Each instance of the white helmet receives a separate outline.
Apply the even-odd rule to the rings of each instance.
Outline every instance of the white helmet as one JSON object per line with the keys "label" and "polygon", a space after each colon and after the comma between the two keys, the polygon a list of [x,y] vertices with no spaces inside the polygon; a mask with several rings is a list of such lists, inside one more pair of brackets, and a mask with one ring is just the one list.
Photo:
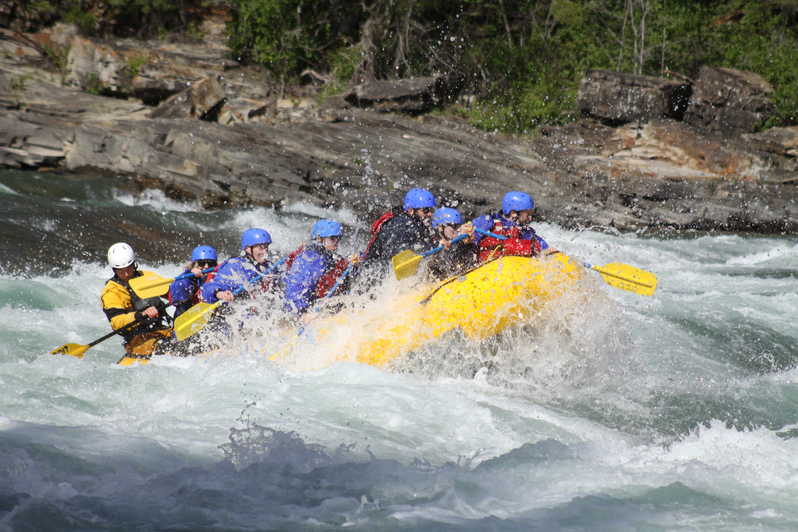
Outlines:
{"label": "white helmet", "polygon": [[107,256],[109,265],[111,268],[118,269],[127,267],[134,263],[136,259],[135,254],[132,248],[128,243],[120,242],[114,244],[109,248]]}

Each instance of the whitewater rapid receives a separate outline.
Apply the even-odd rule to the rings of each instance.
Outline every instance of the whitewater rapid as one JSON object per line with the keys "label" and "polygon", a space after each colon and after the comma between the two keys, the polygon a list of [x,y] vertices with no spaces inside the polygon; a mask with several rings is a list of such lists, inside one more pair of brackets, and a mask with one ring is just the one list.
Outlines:
{"label": "whitewater rapid", "polygon": [[[592,297],[548,310],[537,326],[515,330],[494,341],[475,346],[453,337],[386,370],[345,362],[306,372],[272,363],[259,351],[270,335],[203,358],[159,358],[144,366],[125,368],[115,365],[122,352],[115,338],[90,349],[82,360],[47,353],[65,342],[87,343],[109,332],[98,298],[109,271],[98,261],[67,253],[58,269],[0,271],[0,463],[0,530],[331,530],[343,527],[366,530],[787,530],[798,528],[798,333],[794,324],[798,305],[798,241],[793,237],[767,238],[736,235],[659,236],[572,231],[541,222],[537,229],[554,246],[590,264],[624,262],[656,273],[660,283],[651,299],[610,288],[595,274],[586,286]],[[224,213],[197,213],[198,206],[173,203],[156,194],[138,196],[116,193],[101,198],[104,205],[141,210],[197,232],[221,231],[230,253],[235,250],[235,234],[252,225],[271,231],[277,256],[290,251],[318,216],[334,216],[359,234],[343,243],[344,251],[354,251],[364,238],[367,224],[350,213],[294,204],[283,212],[260,208]],[[142,263],[166,277],[181,272],[180,262]],[[3,201],[26,192],[6,185],[0,192]],[[57,231],[60,225],[34,220],[40,231]],[[324,346],[309,346],[303,356],[318,357]],[[183,241],[186,252],[196,243]]]}

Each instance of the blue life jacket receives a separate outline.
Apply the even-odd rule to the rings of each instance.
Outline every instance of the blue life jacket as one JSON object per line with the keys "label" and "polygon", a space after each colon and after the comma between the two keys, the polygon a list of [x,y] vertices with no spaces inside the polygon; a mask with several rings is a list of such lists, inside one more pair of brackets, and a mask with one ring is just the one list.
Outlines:
{"label": "blue life jacket", "polygon": [[336,269],[339,258],[319,244],[313,243],[304,247],[300,253],[295,256],[289,269],[284,278],[283,288],[286,301],[287,310],[299,313],[304,312],[314,301],[323,296],[317,288],[321,279],[328,273]]}
{"label": "blue life jacket", "polygon": [[[175,306],[174,318],[177,317],[199,301],[199,291],[204,279],[191,276],[173,281],[170,286],[168,295],[169,303]],[[183,273],[188,273],[191,271],[186,269]]]}
{"label": "blue life jacket", "polygon": [[203,302],[212,303],[219,301],[215,294],[219,291],[234,291],[242,289],[248,292],[268,289],[269,281],[261,277],[269,269],[270,265],[268,261],[262,264],[254,263],[248,256],[239,256],[227,259],[220,267],[213,277],[202,285],[201,293]]}

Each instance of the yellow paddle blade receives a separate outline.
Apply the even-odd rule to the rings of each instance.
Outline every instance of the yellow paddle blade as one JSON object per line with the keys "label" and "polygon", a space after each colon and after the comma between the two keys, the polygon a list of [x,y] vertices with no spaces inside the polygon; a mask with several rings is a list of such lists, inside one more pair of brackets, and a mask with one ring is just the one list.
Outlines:
{"label": "yellow paddle blade", "polygon": [[174,323],[174,333],[179,342],[191,336],[203,328],[212,316],[213,311],[223,302],[219,301],[212,304],[202,302],[193,306],[179,316]]}
{"label": "yellow paddle blade", "polygon": [[417,271],[419,263],[423,257],[420,255],[410,250],[405,250],[393,256],[391,260],[396,277],[399,280],[415,275]]}
{"label": "yellow paddle blade", "polygon": [[143,271],[141,276],[130,279],[129,284],[138,296],[143,299],[166,296],[169,290],[169,286],[173,281],[173,279],[163,277],[153,272],[147,271]]}
{"label": "yellow paddle blade", "polygon": [[150,360],[150,356],[144,355],[136,355],[132,356],[128,355],[124,355],[116,364],[127,367],[139,364],[143,365],[147,364]]}
{"label": "yellow paddle blade", "polygon": [[84,354],[90,347],[89,345],[85,345],[72,343],[68,343],[56,348],[49,353],[54,355],[59,354],[63,354],[72,356],[78,358],[83,358]]}
{"label": "yellow paddle blade", "polygon": [[622,263],[610,263],[602,266],[592,266],[592,269],[600,273],[605,282],[611,286],[641,295],[650,296],[654,294],[657,286],[657,278],[653,273]]}

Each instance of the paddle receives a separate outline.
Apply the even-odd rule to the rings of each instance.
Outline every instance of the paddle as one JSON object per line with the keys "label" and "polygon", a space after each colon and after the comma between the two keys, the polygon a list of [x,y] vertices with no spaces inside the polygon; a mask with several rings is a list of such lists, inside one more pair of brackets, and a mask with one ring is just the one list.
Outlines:
{"label": "paddle", "polygon": [[137,325],[141,324],[142,320],[134,321],[127,325],[117,330],[115,330],[97,339],[86,345],[71,343],[65,344],[54,349],[49,353],[54,355],[59,354],[69,355],[78,358],[82,358],[88,349],[104,341],[113,336]]}
{"label": "paddle", "polygon": [[[174,323],[174,329],[176,340],[181,341],[193,335],[201,330],[205,326],[212,316],[214,311],[225,301],[220,301],[213,303],[208,303],[202,302],[193,306],[177,317]],[[261,279],[272,272],[286,261],[290,257],[286,256],[270,267],[262,274],[258,274],[257,280]],[[247,290],[243,286],[232,293],[237,295]]]}
{"label": "paddle", "polygon": [[[415,275],[418,269],[418,265],[423,258],[436,254],[446,247],[442,245],[419,254],[416,253],[411,250],[404,250],[392,257],[391,259],[396,278],[399,280]],[[450,244],[453,244],[466,238],[470,235],[462,234],[451,240]]]}
{"label": "paddle", "polygon": [[[657,284],[657,278],[653,273],[632,266],[627,264],[614,262],[606,264],[602,266],[594,266],[588,263],[582,263],[585,267],[593,270],[599,273],[607,284],[613,287],[641,295],[650,296],[655,292]],[[502,240],[508,239],[506,236],[501,235],[475,228],[475,231],[481,234]]]}
{"label": "paddle", "polygon": [[602,266],[593,266],[587,263],[583,263],[585,267],[589,268],[599,273],[607,284],[613,287],[623,290],[646,296],[650,296],[654,294],[657,286],[657,278],[653,273],[622,263],[609,263]]}
{"label": "paddle", "polygon": [[[164,296],[168,290],[153,290],[153,289],[167,285],[175,280],[189,277],[195,274],[188,272],[179,276],[174,279],[165,278],[153,272],[145,271],[141,275],[130,280],[128,284],[136,293],[141,299]],[[121,329],[112,331],[88,344],[67,343],[54,349],[49,354],[64,354],[78,358],[82,358],[87,350],[115,335],[139,324],[144,320],[132,322]],[[203,271],[203,273],[208,273],[214,270],[211,268]],[[127,358],[126,354],[118,363]]]}
{"label": "paddle", "polygon": [[[186,272],[174,278],[165,278],[151,272],[145,272],[144,275],[134,278],[129,281],[129,285],[136,293],[140,298],[144,299],[163,296],[168,292],[168,287],[164,290],[159,288],[165,285],[168,285],[177,280],[188,278],[195,275],[191,272]],[[212,272],[215,268],[209,268],[202,271],[203,275]]]}

